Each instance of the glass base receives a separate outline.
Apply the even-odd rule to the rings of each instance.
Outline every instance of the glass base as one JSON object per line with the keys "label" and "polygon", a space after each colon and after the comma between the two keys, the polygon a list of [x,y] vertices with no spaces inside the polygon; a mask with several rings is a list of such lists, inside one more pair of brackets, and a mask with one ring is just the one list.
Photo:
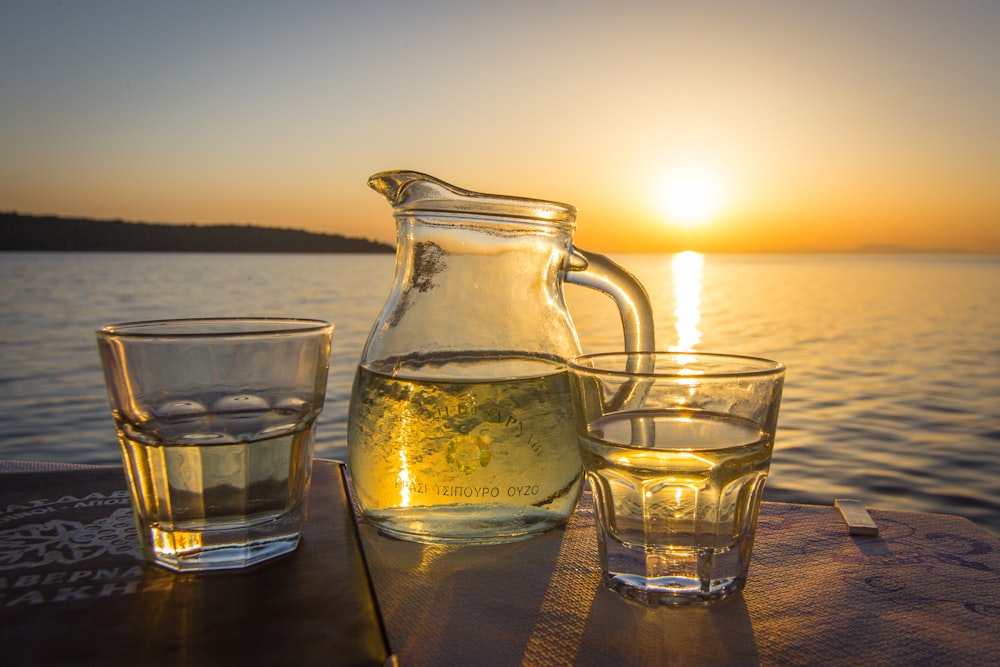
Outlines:
{"label": "glass base", "polygon": [[744,535],[728,548],[656,548],[624,544],[612,538],[604,541],[601,555],[604,582],[607,588],[630,599],[649,605],[707,606],[730,597],[743,589],[748,572],[752,537]]}
{"label": "glass base", "polygon": [[417,508],[396,509],[390,512],[365,512],[365,518],[386,535],[406,541],[430,544],[473,545],[501,544],[526,540],[540,535],[564,523],[568,517],[560,513],[538,508],[504,508],[500,512],[495,506],[433,506]]}
{"label": "glass base", "polygon": [[294,552],[298,545],[298,539],[288,541],[279,541],[206,549],[190,554],[153,554],[150,558],[155,564],[179,573],[242,569]]}
{"label": "glass base", "polygon": [[295,551],[300,541],[300,520],[296,517],[283,517],[277,520],[248,527],[222,530],[195,531],[191,530],[165,530],[156,526],[150,526],[147,530],[148,543],[142,544],[143,555],[149,560],[158,565],[176,572],[195,572],[240,569],[250,567]]}
{"label": "glass base", "polygon": [[629,599],[651,606],[663,605],[680,606],[708,606],[722,601],[737,594],[743,589],[745,581],[741,579],[725,579],[708,582],[706,586],[700,580],[682,577],[665,577],[649,578],[633,575],[614,573],[603,573],[604,585],[610,590]]}

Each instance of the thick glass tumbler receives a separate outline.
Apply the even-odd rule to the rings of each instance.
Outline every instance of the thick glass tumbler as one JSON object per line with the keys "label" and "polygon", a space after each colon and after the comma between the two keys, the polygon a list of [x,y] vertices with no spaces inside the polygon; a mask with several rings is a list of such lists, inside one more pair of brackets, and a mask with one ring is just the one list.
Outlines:
{"label": "thick glass tumbler", "polygon": [[781,363],[757,358],[697,353],[640,352],[636,353],[586,355],[571,361],[578,439],[597,509],[599,547],[605,584],[613,591],[648,604],[705,605],[728,597],[742,590],[747,577],[761,496],[771,459],[784,373]]}
{"label": "thick glass tumbler", "polygon": [[121,445],[141,547],[147,559],[178,572],[242,568],[296,550],[301,532],[311,474],[315,424],[324,402],[333,326],[323,321],[287,319],[190,319],[114,324],[98,330],[97,339],[118,437]]}

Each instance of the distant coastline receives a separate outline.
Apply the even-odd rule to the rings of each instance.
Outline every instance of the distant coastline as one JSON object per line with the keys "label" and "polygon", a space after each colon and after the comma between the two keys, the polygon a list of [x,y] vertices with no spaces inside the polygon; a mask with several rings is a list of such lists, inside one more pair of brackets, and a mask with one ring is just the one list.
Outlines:
{"label": "distant coastline", "polygon": [[291,229],[232,224],[218,225],[166,224],[19,214],[15,212],[0,212],[0,251],[107,252],[123,251],[129,252],[330,253],[394,253],[396,248],[388,244],[361,238]]}
{"label": "distant coastline", "polygon": [[[394,245],[368,239],[294,229],[241,224],[152,223],[132,221],[25,214],[9,211],[0,211],[0,251],[63,252],[118,252],[285,253],[395,253]],[[827,249],[812,247],[777,248],[725,254],[782,255],[997,255],[986,250],[982,253],[946,247],[922,248],[896,244],[872,243],[851,248]],[[685,248],[659,250],[658,254],[681,253]],[[620,254],[633,254],[623,250]]]}

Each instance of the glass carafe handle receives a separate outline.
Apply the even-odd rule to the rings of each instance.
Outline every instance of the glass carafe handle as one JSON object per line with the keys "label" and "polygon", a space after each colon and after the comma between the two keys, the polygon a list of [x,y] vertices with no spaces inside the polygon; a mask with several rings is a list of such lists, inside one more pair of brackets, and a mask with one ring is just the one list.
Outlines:
{"label": "glass carafe handle", "polygon": [[[565,276],[567,282],[592,288],[604,292],[613,298],[620,312],[624,332],[625,352],[650,352],[655,350],[654,324],[651,306],[645,289],[637,279],[620,266],[605,256],[572,248],[570,258],[570,269]],[[637,408],[642,404],[648,388],[648,381],[641,376],[623,384],[607,402],[606,409],[612,411],[621,410],[630,405]],[[653,366],[653,354],[637,354],[631,356],[627,365],[629,372],[651,371]]]}
{"label": "glass carafe handle", "polygon": [[613,298],[620,312],[624,331],[625,352],[655,351],[654,328],[652,310],[646,291],[637,279],[620,266],[605,256],[572,248],[570,258],[570,266],[566,276],[567,282],[592,288],[604,292]]}

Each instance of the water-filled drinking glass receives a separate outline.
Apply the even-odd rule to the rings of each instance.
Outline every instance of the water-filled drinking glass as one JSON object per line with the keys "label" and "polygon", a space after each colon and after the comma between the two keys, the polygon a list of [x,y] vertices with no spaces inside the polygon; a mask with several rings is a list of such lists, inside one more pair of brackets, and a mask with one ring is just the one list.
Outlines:
{"label": "water-filled drinking glass", "polygon": [[242,568],[294,551],[299,543],[310,483],[316,418],[323,408],[333,325],[317,320],[226,318],[149,321],[109,325],[97,331],[98,345],[127,476],[142,552],[155,563],[179,572]]}
{"label": "water-filled drinking glass", "polygon": [[599,550],[605,585],[615,592],[647,604],[705,605],[724,599],[742,590],[747,577],[762,491],[769,471],[785,370],[781,363],[753,357],[700,353],[644,352],[584,355],[570,362],[580,447],[595,502]]}

